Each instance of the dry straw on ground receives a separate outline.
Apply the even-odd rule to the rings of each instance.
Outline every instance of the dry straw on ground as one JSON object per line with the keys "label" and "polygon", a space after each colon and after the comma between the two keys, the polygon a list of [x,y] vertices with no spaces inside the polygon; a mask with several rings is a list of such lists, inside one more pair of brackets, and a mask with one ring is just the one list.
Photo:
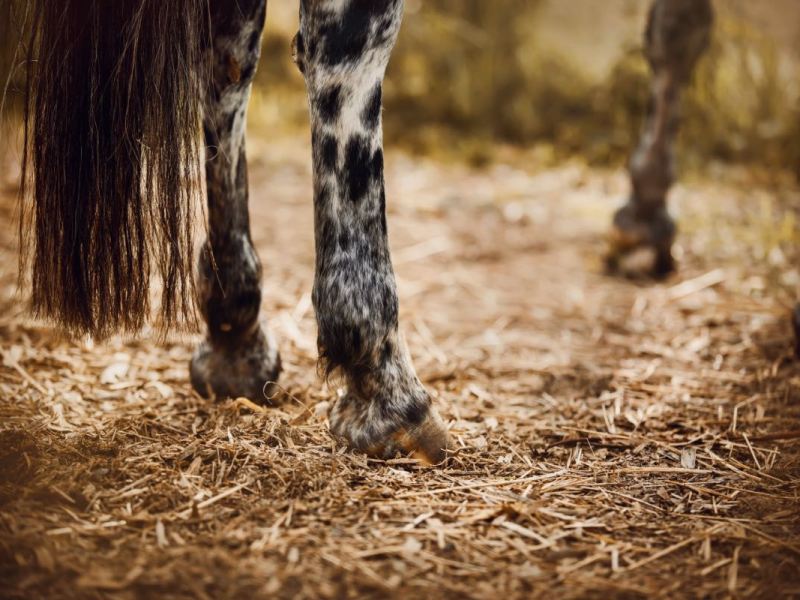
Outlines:
{"label": "dry straw on ground", "polygon": [[[429,386],[450,425],[458,450],[447,469],[422,469],[404,458],[381,463],[348,453],[328,434],[324,413],[336,395],[315,377],[314,327],[309,298],[313,253],[306,149],[295,142],[263,148],[253,144],[254,232],[265,266],[265,314],[280,337],[286,365],[281,407],[265,410],[240,401],[207,402],[191,394],[186,369],[193,339],[157,344],[152,338],[95,345],[62,341],[49,329],[26,321],[12,287],[16,276],[12,228],[2,228],[0,345],[0,596],[17,598],[62,597],[325,597],[703,597],[800,595],[800,369],[790,355],[791,335],[784,318],[787,296],[771,277],[794,278],[777,225],[799,201],[797,192],[688,184],[674,194],[688,232],[682,238],[682,272],[676,279],[656,285],[607,278],[599,270],[603,227],[625,188],[624,176],[569,167],[532,175],[508,166],[479,173],[390,157],[391,232],[406,334],[422,380]],[[763,235],[755,228],[762,217],[772,223]]]}

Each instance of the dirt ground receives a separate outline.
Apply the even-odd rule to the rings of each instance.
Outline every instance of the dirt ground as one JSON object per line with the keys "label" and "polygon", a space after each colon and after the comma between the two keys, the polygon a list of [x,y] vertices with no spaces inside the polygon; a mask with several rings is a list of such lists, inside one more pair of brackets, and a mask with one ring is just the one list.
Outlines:
{"label": "dirt ground", "polygon": [[26,319],[14,287],[17,271],[9,202],[3,206],[0,239],[0,596],[10,598],[72,597],[269,598],[724,597],[800,597],[800,367],[792,357],[787,311],[800,275],[786,244],[796,239],[800,193],[790,185],[764,184],[735,171],[687,181],[673,191],[674,208],[684,227],[678,246],[681,272],[659,284],[608,277],[602,273],[603,231],[627,187],[624,173],[590,170],[576,163],[549,170],[537,170],[535,154],[517,154],[482,172],[391,153],[387,159],[391,239],[401,298],[402,324],[418,370],[451,428],[458,450],[449,468],[424,470],[405,458],[382,463],[346,452],[328,433],[325,414],[337,391],[315,375],[315,326],[309,298],[314,268],[309,152],[302,138],[250,145],[254,237],[265,266],[263,314],[279,338],[285,367],[281,408],[257,411],[230,400],[213,403],[194,396],[188,383],[187,365],[196,337],[159,342],[151,335],[99,344],[64,341],[46,327]]}

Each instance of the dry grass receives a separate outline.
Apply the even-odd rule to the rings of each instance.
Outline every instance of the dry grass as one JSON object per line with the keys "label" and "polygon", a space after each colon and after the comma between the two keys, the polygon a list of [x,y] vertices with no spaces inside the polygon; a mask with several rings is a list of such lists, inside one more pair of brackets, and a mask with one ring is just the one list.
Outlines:
{"label": "dry grass", "polygon": [[[16,272],[9,210],[3,209],[0,320],[0,596],[15,598],[64,597],[406,597],[445,598],[546,597],[800,596],[800,370],[790,354],[791,336],[783,317],[795,271],[783,239],[757,235],[739,242],[735,232],[747,226],[754,194],[775,200],[769,224],[787,217],[799,201],[797,190],[693,183],[676,189],[675,201],[693,236],[682,238],[682,273],[661,286],[605,278],[599,268],[603,228],[626,186],[623,174],[591,171],[575,165],[533,174],[502,164],[482,173],[390,155],[391,230],[406,333],[420,374],[447,418],[459,448],[449,468],[424,470],[403,458],[382,463],[346,452],[328,435],[324,413],[336,394],[315,378],[314,327],[309,298],[313,264],[308,150],[296,140],[265,145],[251,143],[255,239],[265,263],[265,314],[280,337],[285,363],[283,406],[264,411],[230,400],[213,404],[191,394],[186,368],[194,340],[113,340],[104,346],[62,341],[49,329],[26,321],[12,291]],[[759,251],[786,277],[780,288],[767,275]],[[518,155],[511,164],[532,166],[533,157]]]}

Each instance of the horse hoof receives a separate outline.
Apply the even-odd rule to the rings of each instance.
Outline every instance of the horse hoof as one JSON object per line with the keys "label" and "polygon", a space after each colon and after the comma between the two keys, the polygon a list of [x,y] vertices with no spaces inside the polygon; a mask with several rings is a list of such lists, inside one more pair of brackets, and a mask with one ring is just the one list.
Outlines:
{"label": "horse hoof", "polygon": [[336,436],[344,439],[350,448],[374,458],[389,459],[401,455],[409,456],[428,466],[444,464],[452,447],[446,427],[435,408],[428,402],[417,411],[401,410],[393,414],[391,410],[380,410],[375,404],[369,405],[346,396],[339,400],[332,410],[330,418],[331,432]]}
{"label": "horse hoof", "polygon": [[450,439],[445,425],[435,409],[431,407],[425,419],[418,425],[406,428],[400,429],[393,435],[392,442],[403,452],[418,460],[422,464],[431,466],[445,463],[448,450],[452,450]]}
{"label": "horse hoof", "polygon": [[191,360],[190,366],[191,382],[195,390],[203,397],[216,399],[245,397],[256,402],[269,404],[277,390],[276,385],[281,369],[281,361],[277,346],[271,335],[259,326],[251,339],[246,341],[240,340],[234,345],[213,345],[207,338],[196,350]]}

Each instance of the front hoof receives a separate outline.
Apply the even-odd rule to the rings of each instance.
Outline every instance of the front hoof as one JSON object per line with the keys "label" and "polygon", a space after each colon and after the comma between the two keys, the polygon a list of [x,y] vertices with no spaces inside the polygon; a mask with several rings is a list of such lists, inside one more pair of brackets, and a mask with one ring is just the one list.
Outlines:
{"label": "front hoof", "polygon": [[338,401],[332,410],[330,418],[331,433],[347,442],[348,447],[374,458],[391,459],[399,454],[409,456],[428,466],[444,464],[447,459],[448,452],[452,447],[446,427],[435,408],[427,402],[417,408],[401,410],[397,413],[384,409],[375,402],[365,403],[346,395]]}
{"label": "front hoof", "polygon": [[420,424],[396,431],[392,440],[397,447],[423,464],[430,466],[444,464],[452,447],[446,427],[437,411],[431,407],[425,419]]}
{"label": "front hoof", "polygon": [[190,367],[191,381],[194,388],[202,397],[217,399],[245,397],[256,402],[269,403],[276,390],[276,383],[281,370],[281,361],[277,346],[271,336],[259,327],[250,340],[240,342],[235,345],[214,345],[207,339],[199,346],[192,357]]}

